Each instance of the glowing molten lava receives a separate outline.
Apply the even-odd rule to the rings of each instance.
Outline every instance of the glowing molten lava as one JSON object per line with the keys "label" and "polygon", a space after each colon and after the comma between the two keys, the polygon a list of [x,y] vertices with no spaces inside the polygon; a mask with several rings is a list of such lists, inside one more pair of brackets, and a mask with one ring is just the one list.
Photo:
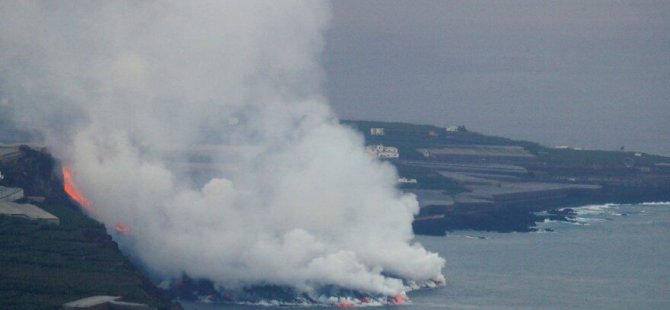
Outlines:
{"label": "glowing molten lava", "polygon": [[68,194],[70,198],[77,202],[81,207],[88,211],[94,211],[92,203],[82,194],[72,176],[72,172],[70,168],[66,166],[62,168],[64,187],[64,191]]}
{"label": "glowing molten lava", "polygon": [[390,304],[397,305],[402,305],[407,303],[408,299],[404,292],[401,292],[393,297],[390,301]]}
{"label": "glowing molten lava", "polygon": [[118,223],[115,227],[115,229],[118,233],[126,235],[131,233],[131,228],[128,226],[122,223]]}

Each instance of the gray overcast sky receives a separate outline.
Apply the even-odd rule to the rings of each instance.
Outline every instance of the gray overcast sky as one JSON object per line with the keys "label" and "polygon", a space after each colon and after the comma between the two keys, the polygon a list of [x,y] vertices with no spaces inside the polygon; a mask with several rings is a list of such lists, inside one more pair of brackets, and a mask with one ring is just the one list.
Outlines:
{"label": "gray overcast sky", "polygon": [[670,155],[670,1],[584,1],[346,1],[338,0],[333,3],[334,10],[333,25],[328,35],[324,61],[327,74],[326,91],[333,107],[341,118],[403,121],[444,126],[463,124],[474,131],[536,141],[548,145],[567,145],[616,150],[623,145],[627,149]]}

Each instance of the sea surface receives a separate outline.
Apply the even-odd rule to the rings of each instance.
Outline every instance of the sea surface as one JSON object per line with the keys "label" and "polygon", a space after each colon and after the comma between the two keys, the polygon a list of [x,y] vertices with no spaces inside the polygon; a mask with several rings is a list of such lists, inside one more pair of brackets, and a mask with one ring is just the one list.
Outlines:
{"label": "sea surface", "polygon": [[[634,205],[605,204],[575,208],[576,216],[573,222],[550,222],[540,223],[538,232],[524,233],[494,233],[471,231],[456,231],[444,237],[429,237],[420,236],[415,239],[430,250],[439,252],[447,261],[445,271],[446,287],[409,292],[412,304],[404,306],[390,306],[376,308],[417,310],[430,309],[670,309],[670,203],[646,203]],[[274,307],[229,305],[185,304],[186,309],[224,309],[245,310],[270,309]],[[305,309],[305,307],[276,307],[276,309]]]}

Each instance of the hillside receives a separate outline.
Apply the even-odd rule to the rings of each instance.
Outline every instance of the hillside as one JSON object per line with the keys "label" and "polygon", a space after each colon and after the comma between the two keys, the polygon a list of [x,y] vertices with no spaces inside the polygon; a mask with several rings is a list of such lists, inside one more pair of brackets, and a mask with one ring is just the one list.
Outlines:
{"label": "hillside", "polygon": [[[466,127],[442,128],[436,126],[362,121],[342,121],[346,125],[358,130],[370,146],[384,145],[395,157],[383,159],[396,167],[399,173],[398,188],[417,196],[421,208],[413,224],[416,233],[440,235],[448,231],[463,229],[490,230],[506,232],[532,230],[536,222],[546,219],[569,219],[570,210],[556,211],[560,208],[590,203],[651,201],[670,200],[670,158],[637,152],[585,150],[570,148],[551,148],[535,143],[485,135],[470,131]],[[145,303],[160,309],[180,308],[162,297],[155,287],[121,252],[101,224],[83,214],[64,192],[57,162],[44,150],[37,147],[0,145],[0,170],[4,176],[0,185],[22,188],[27,196],[39,196],[30,202],[59,218],[61,224],[55,225],[0,215],[0,309],[58,309],[63,303],[92,295],[118,295],[131,302]],[[371,154],[381,149],[373,146]],[[538,211],[548,211],[539,216]]]}
{"label": "hillside", "polygon": [[159,309],[178,309],[180,307],[163,298],[151,282],[123,255],[102,224],[84,215],[78,208],[62,191],[62,183],[57,175],[53,174],[55,162],[48,154],[22,146],[20,156],[11,161],[0,161],[0,169],[4,177],[0,184],[6,186],[23,186],[27,196],[41,196],[31,203],[58,217],[61,221],[59,225],[0,215],[0,309],[60,309],[64,303],[90,296],[99,295],[123,296],[124,300],[148,304]]}
{"label": "hillside", "polygon": [[[543,220],[536,212],[589,203],[618,202],[633,202],[670,200],[670,158],[641,152],[588,150],[566,147],[547,147],[537,143],[485,135],[470,131],[463,126],[446,128],[428,125],[416,125],[404,123],[361,121],[342,121],[363,135],[372,155],[387,161],[396,167],[400,177],[398,186],[405,191],[416,194],[421,207],[419,215],[415,218],[414,227],[417,233],[438,234],[457,229],[474,229],[504,231],[532,231],[535,222]],[[386,150],[394,154],[385,154]]]}

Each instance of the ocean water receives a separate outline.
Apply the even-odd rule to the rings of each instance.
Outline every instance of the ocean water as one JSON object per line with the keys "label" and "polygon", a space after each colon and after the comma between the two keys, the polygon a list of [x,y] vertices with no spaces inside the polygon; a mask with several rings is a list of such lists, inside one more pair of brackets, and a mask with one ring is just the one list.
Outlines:
{"label": "ocean water", "polygon": [[[670,203],[647,203],[635,205],[604,204],[575,208],[577,215],[574,222],[546,222],[539,225],[540,231],[531,233],[494,233],[470,231],[457,231],[442,237],[417,237],[417,241],[430,250],[439,252],[446,260],[445,274],[447,281],[444,287],[409,292],[412,304],[404,306],[386,306],[378,309],[403,308],[414,310],[433,309],[670,309]],[[184,304],[187,309],[217,309],[254,310],[272,308],[263,306]],[[283,309],[305,309],[305,307],[277,307]]]}

